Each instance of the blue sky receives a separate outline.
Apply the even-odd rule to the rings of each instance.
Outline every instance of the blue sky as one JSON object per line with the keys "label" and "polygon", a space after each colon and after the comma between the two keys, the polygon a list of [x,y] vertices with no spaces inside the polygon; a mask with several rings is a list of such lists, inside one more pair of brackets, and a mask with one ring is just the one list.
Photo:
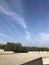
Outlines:
{"label": "blue sky", "polygon": [[23,46],[24,45],[35,46],[39,46],[44,47],[42,46],[47,47],[49,47],[49,0],[0,0],[0,43],[5,43],[9,41],[10,42],[21,42]]}

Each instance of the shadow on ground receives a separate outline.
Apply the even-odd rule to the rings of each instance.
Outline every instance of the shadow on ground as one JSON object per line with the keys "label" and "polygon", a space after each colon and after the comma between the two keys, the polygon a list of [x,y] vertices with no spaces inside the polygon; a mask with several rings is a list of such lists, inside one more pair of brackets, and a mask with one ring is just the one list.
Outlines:
{"label": "shadow on ground", "polygon": [[43,65],[42,58],[41,56],[40,58],[38,58],[34,60],[27,62],[23,64],[20,65]]}

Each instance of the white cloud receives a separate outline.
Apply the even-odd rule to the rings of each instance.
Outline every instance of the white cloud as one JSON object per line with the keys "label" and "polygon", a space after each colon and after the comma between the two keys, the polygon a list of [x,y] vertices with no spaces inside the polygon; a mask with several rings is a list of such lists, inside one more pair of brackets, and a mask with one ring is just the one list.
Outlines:
{"label": "white cloud", "polygon": [[25,39],[29,41],[31,41],[31,34],[27,31],[25,31],[26,34]]}
{"label": "white cloud", "polygon": [[38,46],[49,47],[49,33],[41,33],[37,35],[36,39],[34,39],[34,45]]}
{"label": "white cloud", "polygon": [[[23,18],[24,17],[21,17],[18,15],[14,16],[12,16],[16,22],[18,24],[22,26],[22,27],[26,29],[27,27],[25,22]],[[18,21],[16,21],[16,20],[17,20]]]}
{"label": "white cloud", "polygon": [[20,25],[24,28],[27,28],[26,24],[23,18],[24,17],[22,17],[19,15],[13,12],[9,12],[4,9],[4,8],[0,6],[0,13],[4,14],[8,16],[10,16],[10,18],[16,22],[16,23]]}
{"label": "white cloud", "polygon": [[[23,17],[18,14],[16,14],[16,13],[12,11],[12,8],[11,10],[9,6],[7,4],[7,3],[4,2],[4,4],[3,3],[0,5],[0,13],[2,13],[4,15],[8,16],[10,20],[11,20],[17,24],[18,24],[24,28],[24,30],[27,30],[25,31],[26,35],[26,40],[30,41],[31,39],[31,34],[28,32],[26,23],[25,22]],[[6,6],[2,6],[5,5],[5,4],[7,5],[7,8]],[[21,6],[20,9],[22,9]]]}
{"label": "white cloud", "polygon": [[[18,24],[21,25],[26,30],[25,33],[26,33],[26,37],[27,39],[30,39],[31,37],[30,33],[26,29],[27,29],[27,26],[22,16],[22,17],[19,15],[13,12],[9,12],[4,9],[3,7],[0,6],[0,13],[4,14],[5,15],[9,16],[10,19],[12,19],[12,21],[16,22],[16,24]],[[27,31],[27,32],[26,32]]]}
{"label": "white cloud", "polygon": [[0,12],[3,14],[10,16],[15,15],[13,12],[9,12],[5,10],[1,5],[0,8]]}
{"label": "white cloud", "polygon": [[48,42],[49,38],[49,33],[40,33],[39,36],[41,40],[47,40]]}

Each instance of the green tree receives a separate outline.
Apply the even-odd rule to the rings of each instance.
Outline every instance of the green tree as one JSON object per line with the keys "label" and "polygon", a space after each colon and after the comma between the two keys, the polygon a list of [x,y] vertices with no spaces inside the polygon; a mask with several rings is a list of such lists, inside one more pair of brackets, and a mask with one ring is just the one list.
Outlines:
{"label": "green tree", "polygon": [[0,49],[2,49],[2,44],[0,44]]}
{"label": "green tree", "polygon": [[8,51],[14,51],[15,49],[15,44],[13,43],[7,42],[6,46],[5,44],[5,49],[3,50]]}

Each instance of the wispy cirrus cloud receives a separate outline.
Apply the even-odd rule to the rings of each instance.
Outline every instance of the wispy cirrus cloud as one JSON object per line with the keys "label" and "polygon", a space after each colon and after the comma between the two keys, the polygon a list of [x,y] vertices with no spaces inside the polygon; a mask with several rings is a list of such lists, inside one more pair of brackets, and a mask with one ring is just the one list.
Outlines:
{"label": "wispy cirrus cloud", "polygon": [[[16,29],[15,25],[14,24],[12,24],[12,21],[21,26],[21,27],[23,27],[24,30],[26,30],[25,32],[25,38],[27,41],[30,41],[31,40],[31,35],[30,32],[29,33],[27,29],[28,28],[25,21],[24,21],[24,18],[20,14],[16,14],[19,12],[22,14],[23,13],[23,9],[22,9],[22,3],[21,3],[21,0],[19,1],[19,0],[14,0],[12,1],[13,5],[11,4],[15,8],[17,13],[13,12],[12,8],[8,4],[5,0],[3,0],[0,2],[0,13],[2,13],[3,15],[5,15],[9,17],[9,21],[11,21],[10,23],[14,27],[14,29]],[[10,30],[12,32],[12,30],[7,26],[8,30]],[[17,6],[15,7],[15,3]],[[18,12],[17,12],[18,9]],[[19,10],[21,10],[19,11]],[[14,34],[14,32],[13,33]],[[5,25],[6,26],[6,25]]]}
{"label": "wispy cirrus cloud", "polygon": [[0,8],[0,13],[10,16],[14,15],[16,14],[6,11],[1,5]]}
{"label": "wispy cirrus cloud", "polygon": [[6,36],[6,34],[0,34],[0,43],[4,43],[3,44],[10,41],[10,42],[14,42],[12,41],[16,40],[10,37]]}
{"label": "wispy cirrus cloud", "polygon": [[20,25],[24,28],[28,28],[27,27],[24,21],[23,17],[22,17],[19,15],[13,12],[9,12],[4,9],[4,8],[0,6],[0,13],[4,14],[12,18],[16,23]]}
{"label": "wispy cirrus cloud", "polygon": [[31,34],[28,32],[26,23],[25,22],[23,18],[23,17],[18,14],[17,14],[12,11],[10,11],[12,12],[8,11],[1,6],[0,7],[0,13],[2,13],[4,15],[8,16],[9,18],[10,19],[17,24],[18,24],[24,28],[24,30],[27,30],[25,31],[26,35],[25,36],[26,40],[30,41],[31,39]]}
{"label": "wispy cirrus cloud", "polygon": [[7,37],[8,37],[8,36],[2,33],[0,33],[0,36]]}
{"label": "wispy cirrus cloud", "polygon": [[6,40],[4,41],[8,40],[6,41],[11,40],[15,40],[13,39],[9,36],[5,35],[7,34],[1,33],[0,34],[0,42],[2,37],[2,40]]}

